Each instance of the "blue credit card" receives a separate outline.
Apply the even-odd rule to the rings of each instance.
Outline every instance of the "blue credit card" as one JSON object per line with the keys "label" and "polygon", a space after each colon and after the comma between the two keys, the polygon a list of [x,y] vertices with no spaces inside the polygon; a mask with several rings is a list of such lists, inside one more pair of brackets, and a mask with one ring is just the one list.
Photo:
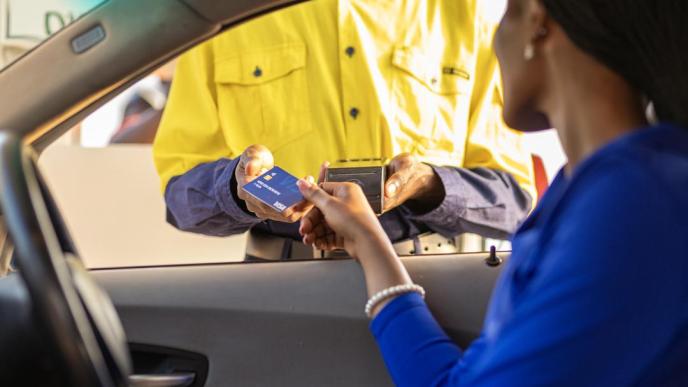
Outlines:
{"label": "blue credit card", "polygon": [[284,170],[278,167],[274,167],[251,182],[242,187],[243,190],[280,213],[304,199],[299,190],[296,184],[298,179]]}

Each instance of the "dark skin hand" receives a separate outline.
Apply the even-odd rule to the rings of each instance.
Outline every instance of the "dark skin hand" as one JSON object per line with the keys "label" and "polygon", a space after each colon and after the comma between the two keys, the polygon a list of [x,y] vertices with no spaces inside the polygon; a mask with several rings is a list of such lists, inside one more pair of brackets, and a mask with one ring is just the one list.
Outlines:
{"label": "dark skin hand", "polygon": [[[388,167],[389,178],[385,185],[385,205],[383,210],[387,212],[403,204],[415,212],[427,212],[438,206],[444,198],[445,192],[441,181],[429,165],[419,162],[416,157],[407,153],[396,156],[391,162]],[[305,200],[279,213],[245,192],[240,188],[268,170],[274,167],[274,159],[272,153],[263,145],[251,145],[241,155],[235,173],[237,184],[237,196],[244,201],[248,210],[253,213],[260,219],[268,219],[288,223],[294,223],[302,218],[313,206]],[[321,169],[318,181],[323,181],[330,163],[324,163]]]}
{"label": "dark skin hand", "polygon": [[[416,157],[405,152],[395,157],[388,166],[388,172],[390,176],[385,185],[385,205],[383,210],[387,212],[403,204],[415,212],[427,212],[437,207],[445,197],[444,187],[440,179],[429,165],[419,162]],[[306,237],[302,240],[306,244],[313,244],[316,248],[329,251],[339,249],[348,249],[344,244],[345,239],[337,236],[328,225],[321,211],[317,208],[313,208],[302,220],[301,230],[306,230]],[[344,184],[324,183],[320,186],[337,197],[348,198],[357,194],[360,188],[354,184]],[[319,181],[323,181],[323,176],[326,176],[329,163],[325,162],[321,167]]]}
{"label": "dark skin hand", "polygon": [[[313,205],[304,200],[287,209],[280,213],[261,202],[241,189],[245,185],[269,170],[274,167],[274,159],[272,154],[265,146],[259,145],[251,145],[242,154],[235,171],[235,178],[237,182],[237,196],[245,202],[247,209],[260,219],[267,220],[271,220],[286,223],[294,223],[298,221],[312,208]],[[323,179],[322,172],[319,180]]]}
{"label": "dark skin hand", "polygon": [[437,207],[445,197],[444,187],[440,179],[430,166],[419,161],[415,156],[408,153],[397,155],[388,165],[388,173],[389,177],[385,185],[385,194],[384,213],[401,205],[405,205],[415,212],[420,213],[428,212]]}

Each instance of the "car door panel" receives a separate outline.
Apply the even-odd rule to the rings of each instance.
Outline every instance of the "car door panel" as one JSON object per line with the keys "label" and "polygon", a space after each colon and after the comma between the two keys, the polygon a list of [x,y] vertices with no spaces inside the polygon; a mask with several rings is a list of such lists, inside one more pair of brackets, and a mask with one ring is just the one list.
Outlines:
{"label": "car door panel", "polygon": [[[361,268],[354,260],[316,260],[297,262],[275,262],[99,270],[91,271],[112,297],[122,320],[130,342],[190,351],[207,356],[209,363],[207,386],[302,386],[313,385],[346,386],[391,385],[390,380],[370,332],[363,311],[366,296]],[[478,336],[491,290],[500,269],[485,265],[486,255],[408,257],[404,261],[415,281],[426,288],[428,304],[452,338],[464,346]]]}

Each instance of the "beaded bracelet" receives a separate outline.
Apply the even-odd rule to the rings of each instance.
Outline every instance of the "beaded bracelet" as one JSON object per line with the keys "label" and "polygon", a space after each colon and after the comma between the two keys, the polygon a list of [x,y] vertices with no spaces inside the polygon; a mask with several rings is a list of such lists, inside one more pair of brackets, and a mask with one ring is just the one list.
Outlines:
{"label": "beaded bracelet", "polygon": [[416,284],[406,284],[402,285],[399,285],[387,288],[373,295],[368,301],[365,306],[365,313],[370,319],[373,310],[378,304],[390,298],[400,295],[408,293],[415,292],[419,293],[424,299],[425,295],[425,290],[420,286]]}

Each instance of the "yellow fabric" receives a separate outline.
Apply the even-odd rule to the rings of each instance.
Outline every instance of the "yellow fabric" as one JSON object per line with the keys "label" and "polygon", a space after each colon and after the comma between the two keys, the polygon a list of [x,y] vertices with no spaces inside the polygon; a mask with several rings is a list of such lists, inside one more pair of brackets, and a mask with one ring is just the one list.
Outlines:
{"label": "yellow fabric", "polygon": [[[256,19],[230,30],[183,55],[179,61],[170,96],[154,145],[154,155],[163,190],[171,178],[184,173],[198,164],[238,156],[250,144],[263,144],[273,152],[276,164],[298,176],[315,175],[324,160],[391,158],[403,152],[411,152],[430,164],[466,167],[487,167],[510,172],[535,199],[531,158],[523,147],[521,135],[504,126],[501,116],[500,81],[496,59],[491,49],[493,26],[484,22],[476,0],[316,0],[288,8]],[[359,111],[355,117],[350,113],[353,107]]]}

